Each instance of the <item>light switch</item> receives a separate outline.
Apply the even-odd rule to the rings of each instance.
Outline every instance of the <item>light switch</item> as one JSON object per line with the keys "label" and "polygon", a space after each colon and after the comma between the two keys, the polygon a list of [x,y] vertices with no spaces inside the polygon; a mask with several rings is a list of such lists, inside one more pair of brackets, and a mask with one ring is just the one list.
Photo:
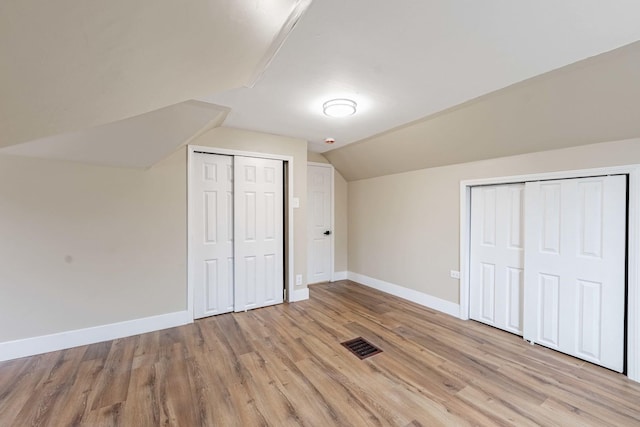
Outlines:
{"label": "light switch", "polygon": [[292,207],[295,208],[299,208],[300,206],[300,199],[297,197],[293,197],[292,200]]}
{"label": "light switch", "polygon": [[450,277],[456,279],[460,279],[460,273],[459,271],[451,270],[450,273]]}

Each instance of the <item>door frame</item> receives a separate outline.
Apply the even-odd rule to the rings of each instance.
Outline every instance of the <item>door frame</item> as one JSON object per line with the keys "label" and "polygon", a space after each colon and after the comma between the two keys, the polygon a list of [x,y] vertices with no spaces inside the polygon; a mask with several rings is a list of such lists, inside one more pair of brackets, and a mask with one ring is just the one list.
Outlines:
{"label": "door frame", "polygon": [[[327,168],[331,170],[330,179],[330,226],[331,230],[330,239],[330,282],[335,281],[335,181],[334,177],[335,173],[335,169],[332,164],[315,162],[307,162],[307,166],[311,166]],[[307,271],[307,281],[309,284],[310,275],[310,271]],[[307,217],[307,221],[309,221],[309,214]],[[308,253],[306,257],[310,257]]]}
{"label": "door frame", "polygon": [[470,249],[471,187],[485,185],[520,183],[528,181],[550,180],[576,178],[603,175],[616,175],[621,174],[628,175],[628,225],[627,256],[627,316],[626,320],[627,334],[627,377],[640,383],[640,203],[640,164],[627,165],[532,174],[465,180],[460,181],[460,251],[459,255],[460,283],[459,291],[460,309],[459,317],[464,320],[469,320]]}
{"label": "door frame", "polygon": [[283,301],[290,302],[295,301],[293,289],[295,281],[294,274],[294,252],[293,204],[294,162],[292,156],[257,152],[253,152],[196,145],[187,145],[187,152],[187,310],[190,319],[194,319],[194,280],[192,255],[193,251],[193,226],[195,219],[195,211],[192,206],[193,200],[191,177],[193,165],[193,157],[196,152],[210,154],[250,157],[269,159],[282,160],[285,168],[284,181],[284,198],[285,204],[284,213],[284,257],[286,266],[284,277],[284,289],[286,293]]}

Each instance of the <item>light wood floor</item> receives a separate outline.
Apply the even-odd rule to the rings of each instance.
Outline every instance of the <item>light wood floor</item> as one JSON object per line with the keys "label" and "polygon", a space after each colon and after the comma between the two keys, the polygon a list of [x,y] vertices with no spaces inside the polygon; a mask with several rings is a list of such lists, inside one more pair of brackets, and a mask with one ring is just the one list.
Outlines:
{"label": "light wood floor", "polygon": [[[0,363],[0,426],[111,426],[215,426],[303,425],[310,426],[439,425],[508,425],[615,426],[640,425],[640,385],[612,372],[538,346],[531,346],[518,337],[472,321],[461,321],[347,281],[310,287],[311,300],[205,319],[191,325],[33,357]],[[362,362],[338,343],[362,335],[384,351]]]}

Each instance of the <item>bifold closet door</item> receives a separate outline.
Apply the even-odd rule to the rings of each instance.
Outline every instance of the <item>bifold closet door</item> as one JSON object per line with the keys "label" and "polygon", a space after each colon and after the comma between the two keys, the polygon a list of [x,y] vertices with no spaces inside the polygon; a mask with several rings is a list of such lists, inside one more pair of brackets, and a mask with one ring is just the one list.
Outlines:
{"label": "bifold closet door", "polygon": [[624,349],[626,222],[626,176],[607,176],[590,178],[526,183],[525,216],[525,296],[524,338],[531,341],[606,367],[619,372],[623,371]]}
{"label": "bifold closet door", "polygon": [[516,334],[522,335],[524,241],[523,236],[523,218],[524,184],[473,187],[471,191],[470,282],[470,318]]}
{"label": "bifold closet door", "polygon": [[279,160],[243,157],[235,157],[234,175],[235,245],[235,312],[276,304],[283,302],[284,282],[284,255],[283,162]]}
{"label": "bifold closet door", "polygon": [[191,181],[194,214],[194,221],[192,235],[193,247],[194,301],[194,317],[199,318],[234,311],[233,231],[233,157],[229,156],[199,153],[194,153]]}

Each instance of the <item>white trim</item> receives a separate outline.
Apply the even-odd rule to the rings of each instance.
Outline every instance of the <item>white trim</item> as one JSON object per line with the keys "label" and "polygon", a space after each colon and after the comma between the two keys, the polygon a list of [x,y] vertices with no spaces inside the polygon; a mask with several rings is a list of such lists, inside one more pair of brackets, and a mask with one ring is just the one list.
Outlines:
{"label": "white trim", "polygon": [[288,277],[286,289],[289,302],[292,302],[294,292],[290,292],[290,289],[294,289],[295,285],[295,276],[294,225],[294,207],[293,203],[294,195],[294,181],[293,177],[294,173],[294,166],[293,157],[287,155],[287,180],[288,196],[286,205],[287,207],[288,236],[285,257],[288,257]]}
{"label": "white trim", "polygon": [[628,191],[628,250],[627,257],[628,261],[627,270],[628,291],[627,298],[627,376],[632,380],[640,382],[640,269],[640,168],[636,167],[629,172]]}
{"label": "white trim", "polygon": [[335,169],[333,165],[331,165],[331,222],[330,249],[331,253],[330,258],[331,258],[330,265],[330,281],[334,281],[335,269]]}
{"label": "white trim", "polygon": [[199,152],[224,155],[235,156],[251,157],[267,159],[281,160],[293,163],[293,156],[268,153],[245,151],[213,147],[208,146],[188,145],[188,151],[190,158],[193,152]]}
{"label": "white trim", "polygon": [[449,301],[445,300],[411,289],[370,277],[349,271],[348,278],[350,280],[381,291],[410,301],[437,311],[456,317],[458,317],[460,310],[459,305]]}
{"label": "white trim", "polygon": [[572,170],[518,175],[499,177],[465,180],[460,183],[469,186],[474,186],[519,183],[533,181],[550,180],[587,177],[608,175],[621,174],[627,174],[640,167],[640,165],[626,165],[622,166],[602,167],[599,168]]}
{"label": "white trim", "polygon": [[187,310],[159,315],[71,331],[70,331],[0,343],[0,361],[4,361],[24,357],[86,345],[165,329],[192,323],[193,319]]}
{"label": "white trim", "polygon": [[[330,241],[330,270],[329,281],[331,282],[336,281],[335,277],[335,169],[333,165],[328,163],[312,162],[307,162],[307,166],[323,167],[331,170],[330,181],[331,193],[330,202],[331,222],[330,226],[331,230]],[[310,271],[307,271],[307,282],[311,284]]]}
{"label": "white trim", "polygon": [[296,302],[306,300],[310,299],[309,298],[309,289],[307,288],[304,288],[300,289],[293,289],[293,293],[292,291],[289,300],[289,302]]}
{"label": "white trim", "polygon": [[339,272],[334,272],[332,279],[332,281],[348,280],[348,272],[346,271],[341,271]]}
{"label": "white trim", "polygon": [[294,197],[294,160],[292,156],[257,152],[252,152],[204,146],[192,145],[188,145],[187,174],[187,216],[188,220],[187,229],[188,242],[187,253],[187,310],[190,314],[192,320],[194,317],[194,306],[193,261],[191,255],[193,242],[192,227],[194,211],[192,208],[192,203],[193,197],[190,183],[192,172],[192,159],[194,152],[199,152],[234,156],[255,157],[259,158],[281,160],[287,162],[287,184],[288,192],[286,201],[288,224],[287,255],[286,253],[288,267],[286,284],[288,300],[290,302],[294,301],[294,285],[295,281],[294,258],[294,211],[292,202]]}
{"label": "white trim", "polygon": [[469,284],[468,273],[469,269],[470,227],[470,214],[471,192],[470,187],[461,182],[460,187],[460,240],[459,253],[460,267],[459,265],[460,276],[459,280],[460,286],[459,296],[460,310],[459,317],[464,320],[469,320]]}
{"label": "white trim", "polygon": [[469,180],[462,180],[460,184],[460,264],[459,268],[461,273],[460,286],[460,318],[469,319],[469,252],[470,188],[474,186],[514,183],[544,180],[573,178],[604,175],[625,174],[629,176],[628,223],[629,221],[627,256],[628,260],[627,273],[628,294],[627,303],[627,376],[634,381],[640,381],[640,324],[640,260],[640,164],[629,165],[544,173]]}

